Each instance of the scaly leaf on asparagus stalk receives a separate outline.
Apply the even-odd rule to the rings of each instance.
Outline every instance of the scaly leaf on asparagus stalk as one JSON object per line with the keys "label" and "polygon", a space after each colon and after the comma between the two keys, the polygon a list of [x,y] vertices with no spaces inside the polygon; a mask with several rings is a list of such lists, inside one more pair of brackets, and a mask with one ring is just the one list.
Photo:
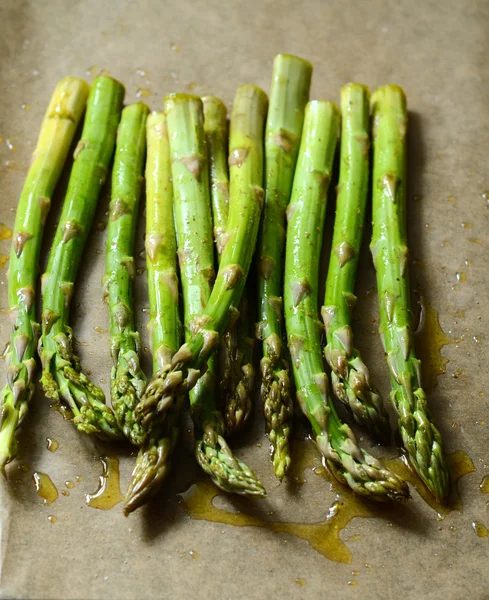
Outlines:
{"label": "scaly leaf on asparagus stalk", "polygon": [[373,119],[374,161],[373,172],[373,231],[371,249],[376,270],[380,313],[380,331],[391,376],[392,391],[390,397],[398,415],[398,427],[411,464],[438,500],[446,499],[449,489],[449,477],[443,451],[441,435],[431,420],[426,395],[421,386],[421,375],[420,362],[416,357],[414,351],[409,289],[408,256],[406,224],[406,146],[407,114],[405,93],[396,85],[386,85],[377,89],[371,99]]}
{"label": "scaly leaf on asparagus stalk", "polygon": [[267,98],[263,91],[251,84],[238,88],[233,107],[230,138],[230,217],[227,229],[228,237],[212,292],[206,307],[199,319],[194,319],[195,329],[192,336],[173,357],[171,367],[161,370],[147,387],[145,395],[136,410],[143,426],[148,429],[164,419],[165,413],[173,403],[173,399],[192,388],[205,370],[208,359],[216,349],[229,321],[231,311],[238,306],[249,269],[257,235],[263,199],[263,129],[267,106]]}
{"label": "scaly leaf on asparagus stalk", "polygon": [[27,413],[28,405],[34,390],[35,353],[39,329],[35,308],[35,292],[40,250],[45,221],[50,208],[51,198],[65,162],[77,127],[85,108],[89,87],[85,81],[72,77],[65,77],[56,86],[44,117],[37,144],[18,204],[10,260],[8,282],[8,296],[12,326],[9,351],[7,355],[7,384],[0,394],[0,471],[17,455],[17,444],[15,432]]}
{"label": "scaly leaf on asparagus stalk", "polygon": [[[214,255],[206,148],[203,122],[204,118],[202,102],[198,97],[182,94],[172,94],[165,99],[165,105],[171,154],[175,217],[179,261],[183,295],[185,336],[188,341],[199,326],[200,318],[210,296],[215,275],[214,268]],[[196,438],[195,453],[199,464],[218,486],[228,491],[258,495],[264,495],[263,488],[250,469],[234,458],[223,437],[224,425],[222,417],[218,411],[216,396],[216,366],[215,355],[208,359],[208,369],[189,394]]]}
{"label": "scaly leaf on asparagus stalk", "polygon": [[[173,355],[181,342],[181,325],[179,313],[179,293],[177,271],[177,254],[173,208],[173,189],[171,175],[170,152],[166,120],[164,112],[154,112],[147,117],[146,200],[146,238],[145,242],[150,314],[148,326],[153,360],[153,372],[156,373],[170,364]],[[148,436],[140,449],[125,498],[124,511],[126,515],[143,505],[159,490],[171,468],[171,456],[179,435],[179,417],[184,398],[180,396],[175,403],[174,409],[168,415],[164,425],[155,429],[152,435]]]}
{"label": "scaly leaf on asparagus stalk", "polygon": [[[251,412],[254,378],[253,355],[254,341],[252,337],[252,324],[249,312],[247,288],[245,287],[238,310],[231,320],[220,344],[219,355],[220,394],[226,427],[228,434],[238,431],[247,421]],[[228,130],[226,108],[220,100],[212,96],[202,98],[204,110],[204,128],[208,151],[213,223],[218,259],[219,261],[227,239],[226,232],[229,210],[229,181],[227,159],[227,134]]]}
{"label": "scaly leaf on asparagus stalk", "polygon": [[265,138],[265,199],[258,245],[258,289],[259,321],[257,329],[258,336],[263,342],[263,357],[260,363],[262,378],[261,393],[263,400],[266,427],[270,442],[272,463],[275,475],[281,480],[286,473],[291,463],[289,447],[293,410],[293,398],[290,379],[290,368],[284,354],[282,283],[285,240],[285,212],[289,201],[295,166],[299,149],[305,106],[308,100],[312,69],[311,64],[295,56],[280,54],[275,58]]}
{"label": "scaly leaf on asparagus stalk", "polygon": [[135,422],[133,412],[146,387],[146,378],[139,363],[141,342],[139,333],[135,330],[133,302],[134,254],[134,241],[144,178],[143,173],[146,148],[146,121],[149,110],[143,103],[136,103],[123,109],[117,135],[116,149],[112,175],[112,184],[106,250],[106,274],[104,278],[105,292],[109,307],[110,325],[110,350],[114,365],[111,372],[111,398],[117,422],[120,428],[133,444],[140,446],[144,440],[144,433]]}
{"label": "scaly leaf on asparagus stalk", "polygon": [[325,349],[325,357],[332,370],[331,379],[334,393],[350,410],[356,422],[365,428],[384,443],[389,442],[390,432],[389,422],[380,396],[371,384],[369,372],[358,351],[353,346],[353,335],[351,327],[351,312],[356,302],[354,294],[356,273],[362,240],[369,181],[369,89],[359,84],[351,83],[341,89],[342,128],[339,183],[337,189],[337,201],[333,240],[327,279],[324,304],[321,311],[326,330],[327,342]]}
{"label": "scaly leaf on asparagus stalk", "polygon": [[319,265],[328,189],[340,122],[339,110],[331,102],[313,101],[306,106],[304,126],[290,204],[287,210],[288,221],[284,285],[285,314],[287,334],[297,391],[297,398],[302,410],[311,423],[316,442],[334,475],[343,483],[348,485],[357,493],[373,499],[406,498],[409,494],[407,485],[378,461],[359,447],[351,429],[340,421],[331,397],[328,378],[323,369],[320,335],[321,326],[318,313],[318,285]]}
{"label": "scaly leaf on asparagus stalk", "polygon": [[61,215],[49,257],[47,270],[42,279],[43,296],[42,303],[42,333],[39,342],[39,353],[43,368],[41,381],[45,394],[56,402],[64,401],[73,413],[74,423],[78,429],[87,433],[94,433],[105,439],[119,439],[121,434],[112,411],[106,406],[103,392],[82,373],[79,358],[74,354],[72,346],[72,331],[68,324],[70,302],[73,295],[75,281],[80,261],[93,220],[99,194],[107,175],[109,164],[113,153],[117,128],[121,113],[124,89],[120,83],[106,76],[101,76],[94,80],[89,94],[83,132],[74,154],[75,159]]}

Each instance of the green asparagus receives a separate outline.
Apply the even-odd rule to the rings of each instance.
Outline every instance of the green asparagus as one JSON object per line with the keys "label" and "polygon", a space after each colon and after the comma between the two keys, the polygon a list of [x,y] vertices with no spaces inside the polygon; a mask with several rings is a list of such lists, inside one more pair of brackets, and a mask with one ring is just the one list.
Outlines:
{"label": "green asparagus", "polygon": [[228,142],[228,128],[226,107],[222,101],[213,96],[206,96],[202,98],[204,117],[204,129],[207,148],[210,186],[210,194],[212,210],[213,228],[217,251],[217,257],[219,262],[225,246],[226,236],[226,229],[229,212],[229,182],[227,158]]}
{"label": "green asparagus", "polygon": [[74,423],[78,429],[87,433],[94,433],[105,439],[119,439],[121,435],[113,413],[105,404],[105,398],[101,389],[90,381],[81,371],[80,361],[72,349],[72,331],[68,324],[70,302],[74,292],[74,283],[83,251],[93,219],[100,190],[106,178],[115,143],[116,132],[120,117],[124,92],[123,85],[104,75],[94,80],[89,95],[83,132],[74,154],[75,161],[71,173],[67,193],[49,257],[47,270],[42,279],[42,332],[39,342],[39,352],[43,369],[41,381],[45,394],[57,403],[64,401],[74,415]]}
{"label": "green asparagus", "polygon": [[28,407],[34,388],[35,355],[39,328],[36,317],[35,292],[40,250],[45,221],[50,208],[51,198],[59,178],[79,122],[84,111],[89,88],[85,81],[72,77],[65,77],[56,86],[44,117],[37,144],[18,204],[14,229],[8,280],[8,297],[12,326],[9,351],[7,355],[7,383],[0,395],[0,470],[4,470],[5,465],[14,459],[17,453],[17,442],[15,433],[27,413]]}
{"label": "green asparagus", "polygon": [[305,106],[308,100],[312,69],[310,63],[294,56],[281,54],[275,58],[265,138],[266,171],[265,200],[257,253],[259,258],[259,324],[257,330],[259,338],[263,340],[263,357],[260,363],[262,378],[261,393],[263,400],[266,427],[270,442],[272,463],[275,475],[281,480],[288,470],[291,462],[289,447],[293,410],[293,397],[290,380],[290,370],[283,347],[283,310],[282,289],[283,259],[285,243],[285,213],[289,200],[302,129]]}
{"label": "green asparagus", "polygon": [[[171,154],[175,215],[179,262],[183,293],[185,336],[188,341],[198,326],[201,313],[205,308],[210,296],[215,275],[214,268],[214,256],[205,137],[203,124],[204,116],[200,98],[183,94],[175,94],[165,98],[165,111],[167,118]],[[264,495],[264,490],[250,469],[234,457],[224,439],[224,423],[216,402],[216,365],[215,356],[210,356],[207,370],[189,394],[196,437],[195,452],[198,463],[220,488],[228,491],[258,495]]]}
{"label": "green asparagus", "polygon": [[[255,376],[253,364],[253,355],[254,341],[252,337],[252,321],[249,314],[247,287],[245,287],[237,313],[231,321],[221,341],[219,352],[220,364],[220,392],[227,433],[232,433],[242,427],[250,416],[252,403],[251,401]],[[227,163],[227,129],[226,108],[220,100],[211,96],[207,96],[202,99],[204,110],[204,129],[208,148],[214,233],[219,261],[226,242],[226,229],[229,211],[229,183]]]}
{"label": "green asparagus", "polygon": [[377,89],[372,97],[374,155],[373,176],[373,231],[371,249],[376,270],[380,312],[380,332],[391,377],[392,390],[390,398],[398,414],[398,426],[410,462],[427,486],[439,500],[446,499],[449,489],[449,477],[443,451],[441,435],[431,420],[425,393],[421,386],[421,374],[420,361],[415,357],[410,305],[406,221],[406,141],[407,119],[406,98],[402,89],[394,85],[386,85]]}
{"label": "green asparagus", "polygon": [[109,307],[110,323],[110,350],[114,365],[111,372],[111,398],[117,422],[120,428],[133,444],[140,446],[144,440],[143,433],[134,420],[133,410],[144,391],[147,382],[139,362],[141,342],[139,333],[135,329],[134,318],[132,281],[134,277],[134,242],[143,182],[143,173],[146,148],[146,121],[149,110],[145,104],[137,103],[123,109],[118,131],[112,178],[112,186],[106,249],[106,275],[104,279],[105,292]]}
{"label": "green asparagus", "polygon": [[205,370],[207,361],[216,349],[229,321],[231,312],[238,306],[249,269],[257,235],[263,199],[263,128],[267,107],[267,97],[261,89],[251,85],[246,85],[238,88],[233,107],[230,136],[230,217],[227,228],[227,240],[214,287],[206,307],[199,318],[194,318],[195,328],[191,337],[175,354],[170,367],[160,370],[149,384],[142,400],[135,410],[146,430],[163,420],[165,413],[172,405],[175,398],[191,389]]}
{"label": "green asparagus", "polygon": [[223,338],[226,348],[221,387],[222,395],[224,399],[223,408],[226,430],[229,435],[242,429],[249,419],[251,413],[253,393],[255,378],[255,369],[253,365],[253,357],[255,342],[253,335],[254,331],[254,320],[251,314],[249,283],[244,288],[238,309],[233,315]]}
{"label": "green asparagus", "polygon": [[357,493],[373,499],[406,498],[409,494],[407,485],[378,461],[359,447],[351,429],[339,419],[329,391],[329,380],[323,369],[319,330],[323,328],[319,320],[317,296],[320,254],[329,181],[339,131],[340,117],[338,109],[331,102],[313,101],[306,106],[304,126],[290,204],[287,210],[288,222],[284,284],[284,295],[287,336],[292,362],[297,391],[297,398],[302,410],[311,423],[316,442],[328,465],[339,481],[348,485]]}
{"label": "green asparagus", "polygon": [[390,432],[389,422],[380,396],[371,384],[369,372],[358,351],[353,346],[353,335],[351,327],[351,312],[357,300],[354,294],[355,280],[364,224],[369,180],[369,89],[359,84],[351,83],[341,89],[342,128],[339,184],[337,188],[337,199],[334,232],[324,302],[321,312],[326,331],[327,341],[325,357],[332,370],[331,375],[332,388],[336,396],[350,409],[355,421],[384,443],[389,442]]}
{"label": "green asparagus", "polygon": [[[179,292],[177,272],[177,254],[173,208],[173,192],[171,174],[170,154],[166,118],[163,112],[149,114],[147,121],[146,200],[146,259],[148,282],[150,317],[148,325],[153,362],[153,372],[156,373],[171,363],[172,356],[180,345],[182,330],[179,313]],[[175,403],[174,410],[169,414],[164,426],[155,430],[152,436],[148,437],[140,449],[125,498],[124,511],[126,515],[146,503],[160,488],[171,468],[171,456],[179,435],[179,414],[184,400],[180,396]]]}

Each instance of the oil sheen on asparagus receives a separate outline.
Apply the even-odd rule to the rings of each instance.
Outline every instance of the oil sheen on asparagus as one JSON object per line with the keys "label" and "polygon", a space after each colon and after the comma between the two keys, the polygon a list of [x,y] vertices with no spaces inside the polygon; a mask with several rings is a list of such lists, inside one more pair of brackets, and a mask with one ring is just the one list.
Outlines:
{"label": "oil sheen on asparagus", "polygon": [[[165,106],[170,144],[178,253],[183,296],[185,336],[188,341],[199,328],[200,319],[210,296],[215,275],[214,266],[214,252],[206,145],[203,122],[204,118],[202,102],[199,97],[182,94],[173,94],[165,99]],[[223,415],[218,411],[216,381],[216,356],[211,356],[207,362],[208,368],[189,394],[196,441],[195,452],[198,463],[217,485],[226,491],[245,494],[264,495],[264,489],[249,468],[235,457],[224,439],[225,427]]]}
{"label": "oil sheen on asparagus", "polygon": [[265,198],[262,222],[257,249],[258,263],[258,302],[259,320],[257,332],[259,339],[263,341],[263,357],[260,363],[262,378],[261,390],[267,432],[270,441],[271,457],[275,475],[281,480],[287,472],[291,462],[289,446],[293,413],[293,393],[291,389],[290,368],[287,358],[284,335],[282,290],[285,241],[285,213],[289,200],[302,130],[305,106],[308,100],[312,69],[310,63],[294,56],[282,54],[275,58],[265,136]]}
{"label": "oil sheen on asparagus", "polygon": [[[173,355],[181,343],[182,330],[179,313],[179,289],[177,271],[177,254],[173,207],[173,191],[171,175],[170,152],[165,113],[156,111],[147,117],[146,200],[146,233],[145,244],[150,316],[148,326],[153,362],[153,370],[155,374],[170,364]],[[125,499],[123,511],[126,515],[143,505],[160,489],[170,470],[172,454],[180,433],[179,420],[184,397],[178,397],[163,426],[155,428],[140,448]]]}
{"label": "oil sheen on asparagus", "polygon": [[163,369],[153,378],[136,410],[143,427],[149,429],[164,419],[175,398],[191,389],[196,383],[205,370],[207,361],[216,349],[229,321],[231,313],[238,306],[249,269],[257,235],[263,200],[263,134],[267,105],[267,96],[261,89],[251,85],[245,85],[238,88],[233,105],[230,132],[230,217],[227,229],[228,236],[213,289],[205,309],[198,320],[194,319],[195,329],[191,337],[173,357],[171,367]]}
{"label": "oil sheen on asparagus", "polygon": [[51,205],[51,199],[65,162],[79,122],[85,108],[89,87],[85,81],[72,77],[65,77],[55,87],[43,120],[37,144],[32,157],[32,161],[18,202],[9,267],[8,284],[8,299],[12,326],[9,350],[7,354],[7,384],[0,394],[0,471],[17,455],[16,430],[26,416],[29,402],[34,391],[35,353],[40,328],[36,318],[35,295],[40,250],[45,222]]}
{"label": "oil sheen on asparagus", "polygon": [[449,491],[449,476],[443,451],[441,435],[431,419],[425,393],[421,386],[421,367],[414,351],[409,285],[407,236],[406,227],[406,144],[407,116],[406,99],[403,89],[394,85],[386,85],[377,89],[371,99],[373,122],[374,161],[373,170],[373,231],[371,249],[376,271],[380,313],[380,332],[391,377],[392,391],[390,397],[398,415],[398,427],[411,464],[438,500],[446,499]]}
{"label": "oil sheen on asparagus", "polygon": [[321,101],[313,101],[306,106],[304,125],[290,204],[287,211],[288,223],[284,285],[284,295],[287,337],[291,356],[297,392],[297,398],[302,410],[311,423],[315,440],[329,467],[338,480],[350,486],[356,493],[378,500],[408,497],[409,493],[406,483],[384,467],[380,462],[360,448],[351,429],[339,419],[330,394],[328,378],[323,369],[320,335],[321,325],[318,313],[318,287],[319,265],[328,189],[340,124],[339,110],[332,103]]}
{"label": "oil sheen on asparagus", "polygon": [[369,90],[364,86],[352,82],[341,89],[342,128],[339,183],[337,187],[337,196],[334,232],[326,285],[324,305],[321,311],[326,330],[327,342],[324,355],[331,369],[331,380],[334,393],[350,410],[356,422],[385,444],[389,441],[390,433],[389,421],[379,394],[372,386],[369,372],[358,351],[353,346],[353,334],[351,326],[351,314],[357,299],[354,294],[356,273],[362,240],[369,181]]}
{"label": "oil sheen on asparagus", "polygon": [[120,118],[125,88],[118,82],[104,75],[95,79],[91,87],[82,135],[74,154],[74,162],[60,219],[49,256],[47,270],[42,279],[42,331],[39,343],[39,352],[43,369],[41,381],[45,394],[57,403],[64,402],[74,415],[73,422],[80,431],[96,434],[103,439],[119,439],[121,434],[112,411],[106,406],[103,392],[82,373],[79,357],[74,353],[72,331],[68,324],[70,304],[74,293],[74,284],[82,255],[93,220],[96,207],[101,188],[106,179],[115,144],[116,131]]}
{"label": "oil sheen on asparagus", "polygon": [[141,343],[140,334],[135,330],[133,300],[133,280],[135,275],[134,258],[134,243],[141,195],[144,181],[143,174],[146,149],[146,121],[149,110],[142,102],[124,107],[118,131],[112,178],[112,184],[106,247],[106,274],[104,278],[105,297],[109,305],[110,328],[110,350],[113,361],[110,386],[112,404],[119,427],[133,444],[140,446],[145,439],[141,429],[135,422],[133,412],[145,389],[146,379],[139,362]]}
{"label": "oil sheen on asparagus", "polygon": [[[252,398],[255,376],[253,361],[254,340],[252,336],[253,332],[253,322],[250,312],[249,286],[245,286],[238,311],[231,319],[220,345],[218,352],[219,393],[222,405],[227,433],[231,434],[243,427],[250,417],[252,405]],[[204,109],[204,126],[209,164],[213,226],[218,258],[219,262],[226,240],[226,232],[229,210],[229,180],[227,160],[227,136],[228,132],[226,108],[222,101],[212,96],[202,98]]]}

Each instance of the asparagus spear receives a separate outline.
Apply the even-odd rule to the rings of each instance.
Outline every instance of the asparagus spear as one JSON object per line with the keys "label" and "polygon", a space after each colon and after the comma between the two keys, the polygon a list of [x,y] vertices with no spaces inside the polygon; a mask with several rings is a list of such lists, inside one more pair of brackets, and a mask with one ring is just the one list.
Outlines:
{"label": "asparagus spear", "polygon": [[356,302],[354,294],[355,279],[364,223],[369,179],[369,89],[359,84],[351,83],[341,89],[342,128],[340,170],[333,241],[326,286],[324,305],[321,311],[326,330],[327,341],[325,357],[332,370],[331,379],[334,393],[350,410],[357,423],[373,433],[380,441],[387,442],[390,436],[389,422],[379,394],[371,385],[369,372],[358,351],[353,346],[353,335],[351,327],[351,311]]}
{"label": "asparagus spear", "polygon": [[223,102],[214,96],[204,96],[202,100],[204,115],[204,130],[209,162],[210,195],[211,201],[214,237],[216,242],[217,256],[219,262],[227,240],[225,235],[229,212],[229,180],[227,160],[228,136],[227,109]]}
{"label": "asparagus spear", "polygon": [[11,318],[13,323],[10,340],[10,349],[7,355],[7,383],[0,395],[0,470],[4,470],[5,465],[15,458],[17,450],[16,430],[26,415],[34,387],[35,354],[39,328],[36,317],[35,304],[35,290],[40,250],[44,225],[51,203],[51,198],[59,178],[77,127],[84,110],[89,88],[85,81],[72,77],[65,77],[56,85],[43,120],[37,144],[18,204],[13,237],[8,280],[8,296]]}
{"label": "asparagus spear", "polygon": [[251,85],[246,85],[238,88],[233,107],[230,136],[230,217],[227,229],[228,238],[221,260],[215,284],[206,307],[198,318],[194,319],[195,328],[190,338],[173,357],[171,367],[160,370],[147,387],[144,397],[135,409],[144,428],[150,429],[152,425],[161,421],[175,398],[191,389],[205,370],[208,359],[216,349],[229,321],[230,313],[239,303],[249,269],[256,240],[263,199],[263,128],[267,105],[267,97],[261,89]]}
{"label": "asparagus spear", "polygon": [[[210,296],[215,275],[214,268],[214,256],[206,150],[203,122],[204,118],[202,101],[198,97],[181,94],[173,94],[165,99],[165,111],[167,118],[172,164],[172,175],[174,191],[175,220],[184,305],[185,336],[188,341],[199,324],[200,315],[205,308]],[[199,464],[218,486],[227,491],[257,495],[264,495],[263,488],[249,468],[234,457],[224,438],[224,421],[218,410],[216,398],[216,366],[215,355],[208,359],[208,369],[189,393],[192,417],[194,422],[196,437],[195,453]]]}
{"label": "asparagus spear", "polygon": [[346,424],[342,424],[336,412],[329,390],[328,378],[323,369],[319,332],[322,327],[319,321],[317,304],[319,261],[328,189],[333,159],[339,131],[340,115],[334,104],[315,100],[306,106],[304,126],[290,204],[287,210],[288,222],[284,287],[286,327],[297,391],[297,398],[302,410],[311,423],[316,442],[328,465],[340,482],[348,484],[356,493],[380,500],[388,498],[406,498],[409,492],[406,484],[358,446],[353,433]]}
{"label": "asparagus spear", "polygon": [[377,89],[372,97],[374,155],[373,178],[373,231],[371,249],[376,269],[380,311],[380,332],[391,377],[392,390],[390,398],[398,414],[398,427],[411,464],[438,500],[446,499],[449,489],[449,477],[443,451],[441,435],[431,420],[425,393],[422,389],[420,363],[414,352],[409,290],[408,257],[406,226],[406,152],[405,145],[407,122],[406,98],[402,89],[394,85],[386,85]]}
{"label": "asparagus spear", "polygon": [[94,80],[90,91],[82,137],[75,151],[75,159],[62,212],[49,257],[47,270],[42,279],[43,294],[42,307],[42,333],[39,342],[39,353],[43,368],[41,381],[45,394],[56,402],[64,401],[73,412],[74,422],[78,429],[87,433],[97,433],[101,438],[117,439],[121,437],[114,415],[105,404],[105,398],[101,389],[90,381],[81,371],[80,360],[72,350],[72,331],[68,324],[70,302],[73,295],[74,285],[81,257],[93,219],[100,190],[106,178],[115,143],[116,132],[121,112],[124,90],[120,83],[106,76],[101,76]]}
{"label": "asparagus spear", "polygon": [[[242,427],[250,416],[252,404],[251,400],[254,383],[253,351],[254,343],[248,310],[249,306],[247,288],[245,287],[239,307],[238,312],[231,321],[220,345],[220,395],[222,400],[226,429],[230,434]],[[204,110],[204,128],[209,158],[209,168],[211,183],[211,198],[214,232],[219,262],[226,242],[226,229],[229,211],[229,182],[227,162],[227,127],[226,107],[219,99],[212,96],[202,98]]]}
{"label": "asparagus spear", "polygon": [[310,63],[294,56],[282,54],[275,58],[265,138],[266,172],[265,199],[262,223],[258,245],[259,269],[259,318],[258,335],[263,341],[263,357],[260,363],[262,377],[261,394],[263,399],[266,427],[269,438],[273,468],[276,476],[281,480],[290,466],[289,440],[293,413],[293,405],[289,366],[284,355],[283,342],[283,312],[282,289],[283,258],[285,243],[285,213],[289,200],[300,141],[304,115],[304,109],[308,99],[312,70]]}
{"label": "asparagus spear", "polygon": [[223,408],[226,430],[230,434],[242,429],[250,417],[252,406],[252,400],[255,378],[255,370],[253,364],[253,354],[255,341],[253,337],[254,327],[254,320],[251,315],[249,283],[244,288],[238,309],[234,314],[223,338],[226,349],[224,356],[223,374],[221,384],[221,392],[224,399]]}
{"label": "asparagus spear", "polygon": [[[153,372],[156,373],[170,363],[173,355],[181,341],[181,325],[179,313],[179,295],[177,271],[177,253],[173,209],[173,192],[171,176],[170,154],[166,118],[163,112],[154,112],[147,119],[146,202],[146,254],[150,315],[148,326],[153,360]],[[183,398],[179,397],[175,403],[175,410],[169,414],[164,426],[156,429],[153,435],[149,436],[140,448],[124,503],[124,514],[128,514],[147,502],[159,489],[170,470],[172,453],[179,435],[178,420]]]}
{"label": "asparagus spear", "polygon": [[109,306],[110,324],[110,348],[114,365],[111,372],[111,398],[117,422],[120,428],[133,444],[140,446],[144,440],[143,433],[134,420],[133,409],[143,394],[146,384],[146,378],[140,366],[139,360],[141,341],[134,323],[132,282],[134,275],[134,243],[140,198],[142,192],[144,163],[146,148],[146,121],[149,110],[143,103],[137,103],[124,108],[118,130],[112,178],[111,200],[109,210],[110,215],[107,233],[105,291]]}

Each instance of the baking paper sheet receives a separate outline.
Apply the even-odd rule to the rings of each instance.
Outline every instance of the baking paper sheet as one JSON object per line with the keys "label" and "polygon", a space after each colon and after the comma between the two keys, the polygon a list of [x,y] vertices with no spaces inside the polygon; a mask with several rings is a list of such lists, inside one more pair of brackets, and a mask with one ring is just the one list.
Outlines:
{"label": "baking paper sheet", "polygon": [[[236,86],[249,81],[269,90],[273,57],[278,52],[296,53],[315,64],[311,97],[339,101],[340,86],[356,80],[372,87],[392,81],[405,87],[410,113],[409,150],[409,229],[415,301],[422,294],[438,312],[442,328],[453,342],[441,351],[448,364],[430,398],[433,415],[444,436],[448,454],[461,449],[471,457],[475,470],[458,482],[463,508],[443,518],[412,489],[413,499],[396,510],[375,511],[375,518],[354,518],[339,534],[347,550],[342,563],[327,559],[302,538],[260,527],[241,527],[192,519],[181,496],[200,475],[191,458],[189,435],[185,436],[166,489],[150,507],[124,518],[120,504],[106,511],[88,507],[84,495],[95,492],[103,468],[98,456],[120,457],[121,490],[126,488],[134,459],[130,449],[105,445],[80,434],[36,391],[29,417],[21,433],[19,459],[8,466],[8,481],[0,481],[0,598],[64,599],[237,598],[281,597],[298,598],[432,599],[487,598],[489,537],[478,537],[474,523],[489,526],[488,497],[478,487],[487,470],[489,413],[488,338],[489,327],[487,257],[489,215],[488,4],[485,0],[449,1],[240,1],[49,1],[3,0],[1,8],[0,63],[0,170],[1,186],[0,221],[12,227],[18,198],[48,99],[57,80],[68,74],[91,79],[104,69],[127,85],[126,103],[142,99],[154,109],[161,109],[164,95],[175,90],[217,94],[230,106]],[[217,507],[271,521],[320,522],[349,503],[345,494],[311,469],[320,465],[318,456],[290,483],[277,483],[272,474],[259,406],[252,429],[234,443],[237,454],[251,465],[270,493],[262,502],[214,500]],[[107,198],[102,198],[75,291],[73,324],[82,364],[107,393],[110,369],[107,314],[101,291]],[[384,397],[388,397],[388,377],[378,337],[374,274],[366,247],[359,274],[355,335]],[[47,473],[59,491],[59,497],[48,506],[35,491],[34,472]],[[137,277],[136,299],[140,330],[145,334],[147,300],[143,274]],[[66,176],[61,184],[46,228],[43,266],[59,212]],[[7,263],[0,271],[0,307],[7,307]],[[8,318],[0,319],[0,339],[8,341]],[[396,449],[370,448],[378,456],[396,457]],[[56,453],[47,450],[47,437],[60,443]],[[0,253],[9,253],[10,240],[0,241]],[[425,336],[424,345],[435,344],[435,336]],[[136,251],[143,251],[141,228]],[[364,435],[362,443],[369,449],[372,442]]]}

